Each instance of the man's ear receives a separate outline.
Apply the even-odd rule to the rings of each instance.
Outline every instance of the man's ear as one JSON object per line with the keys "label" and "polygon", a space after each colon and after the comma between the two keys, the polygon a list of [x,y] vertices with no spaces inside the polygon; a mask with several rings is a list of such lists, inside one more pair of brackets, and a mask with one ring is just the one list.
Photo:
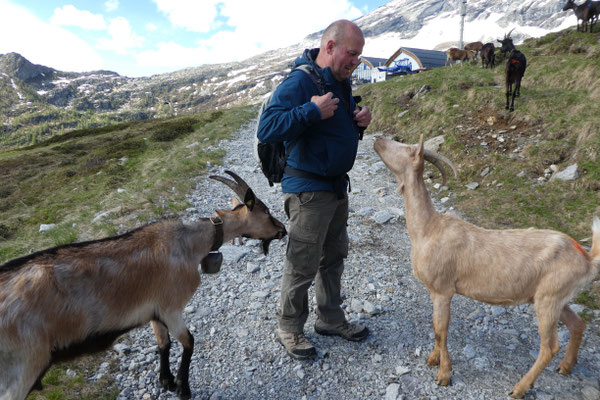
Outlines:
{"label": "man's ear", "polygon": [[332,54],[335,47],[335,41],[331,40],[330,39],[327,43],[326,48],[327,54],[331,55]]}

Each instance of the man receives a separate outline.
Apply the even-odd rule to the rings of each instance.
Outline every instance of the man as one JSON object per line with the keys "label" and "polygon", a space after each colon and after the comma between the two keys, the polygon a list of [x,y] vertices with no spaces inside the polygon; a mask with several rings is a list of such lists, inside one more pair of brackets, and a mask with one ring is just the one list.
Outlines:
{"label": "man", "polygon": [[278,321],[277,337],[292,358],[303,359],[316,356],[316,349],[304,336],[303,329],[308,316],[308,290],[314,280],[317,306],[315,332],[325,335],[336,335],[352,341],[361,341],[370,334],[366,327],[347,321],[341,305],[341,278],[344,267],[343,259],[348,255],[348,236],[346,227],[348,216],[347,173],[353,166],[358,148],[359,132],[371,122],[371,111],[366,107],[358,107],[352,97],[349,76],[357,64],[364,45],[364,37],[358,25],[346,20],[340,20],[331,24],[323,33],[320,48],[305,51],[295,62],[296,66],[307,63],[312,65],[320,75],[325,88],[325,95],[319,95],[319,90],[309,75],[301,70],[293,70],[274,92],[269,106],[262,114],[257,135],[262,142],[283,142],[289,155],[285,172],[281,182],[285,198],[284,208],[290,220],[288,245],[281,291],[281,302]]}

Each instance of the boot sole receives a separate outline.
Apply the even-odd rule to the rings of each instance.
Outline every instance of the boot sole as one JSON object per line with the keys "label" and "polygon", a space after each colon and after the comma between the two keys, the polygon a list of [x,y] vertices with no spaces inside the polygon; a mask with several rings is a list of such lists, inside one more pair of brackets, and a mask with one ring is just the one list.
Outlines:
{"label": "boot sole", "polygon": [[314,328],[316,333],[326,336],[338,336],[344,339],[349,341],[358,342],[362,341],[368,337],[369,333],[368,329],[365,329],[364,334],[361,334],[361,336],[353,337],[348,337],[341,334],[335,331],[330,331],[319,329],[315,326]]}
{"label": "boot sole", "polygon": [[303,355],[296,354],[288,350],[278,336],[277,338],[276,336],[276,341],[283,346],[287,353],[290,357],[297,360],[316,359],[317,357],[316,349],[313,348],[314,352],[314,353]]}

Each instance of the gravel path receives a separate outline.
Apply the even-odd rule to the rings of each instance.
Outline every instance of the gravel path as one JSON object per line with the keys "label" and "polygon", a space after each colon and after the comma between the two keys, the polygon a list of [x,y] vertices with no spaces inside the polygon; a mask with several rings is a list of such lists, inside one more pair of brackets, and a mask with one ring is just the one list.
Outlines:
{"label": "gravel path", "polygon": [[[409,258],[410,243],[405,224],[403,199],[395,193],[395,180],[372,149],[373,136],[369,135],[360,143],[359,154],[351,178],[349,231],[351,247],[343,279],[344,306],[349,319],[360,320],[370,328],[372,335],[361,344],[315,334],[313,327],[315,315],[312,311],[304,332],[318,350],[318,361],[293,361],[275,339],[276,319],[286,240],[273,242],[268,257],[261,254],[258,240],[245,240],[243,246],[226,244],[221,250],[225,258],[221,272],[215,275],[205,275],[195,295],[186,309],[186,321],[196,340],[190,375],[192,393],[196,399],[457,399],[465,400],[508,399],[508,393],[535,360],[539,343],[535,314],[529,305],[510,308],[492,306],[459,296],[454,297],[449,335],[449,349],[453,365],[452,386],[439,387],[433,382],[438,369],[426,366],[426,359],[433,346],[432,306],[426,289],[412,274]],[[600,314],[591,312],[594,321],[589,324],[573,374],[567,377],[554,372],[564,353],[569,334],[563,324],[559,326],[561,349],[527,394],[527,399],[599,399],[600,338],[599,333]],[[122,389],[119,399],[176,399],[175,394],[162,392],[158,385],[158,358],[152,330],[148,326],[134,331],[122,339],[110,356],[117,361],[117,385]],[[239,131],[233,139],[219,144],[228,151],[223,167],[213,167],[210,172],[223,175],[224,169],[231,169],[245,179],[276,217],[285,222],[282,194],[278,188],[270,188],[252,157],[252,125]],[[214,215],[215,208],[229,208],[232,193],[226,185],[201,177],[189,199],[192,206],[186,219]],[[438,210],[447,212],[452,199],[452,191],[431,187],[434,197],[450,201],[435,201]],[[178,367],[181,346],[175,342],[172,348],[172,370]]]}

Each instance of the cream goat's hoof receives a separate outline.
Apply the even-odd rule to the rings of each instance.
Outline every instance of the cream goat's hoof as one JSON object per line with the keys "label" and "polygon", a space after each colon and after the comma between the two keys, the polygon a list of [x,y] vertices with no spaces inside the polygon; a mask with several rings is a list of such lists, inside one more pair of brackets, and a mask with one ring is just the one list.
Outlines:
{"label": "cream goat's hoof", "polygon": [[517,389],[513,389],[509,394],[512,398],[519,399],[524,398],[525,394],[525,391],[522,391]]}
{"label": "cream goat's hoof", "polygon": [[559,373],[563,375],[570,375],[572,368],[572,366],[563,366],[561,362],[561,365],[555,370]]}
{"label": "cream goat's hoof", "polygon": [[429,356],[426,363],[427,363],[428,366],[435,366],[439,365],[439,362],[440,358],[439,354],[440,353],[436,354],[432,352]]}
{"label": "cream goat's hoof", "polygon": [[437,385],[442,386],[448,386],[450,382],[450,377],[441,377],[443,378],[438,377],[436,380]]}

